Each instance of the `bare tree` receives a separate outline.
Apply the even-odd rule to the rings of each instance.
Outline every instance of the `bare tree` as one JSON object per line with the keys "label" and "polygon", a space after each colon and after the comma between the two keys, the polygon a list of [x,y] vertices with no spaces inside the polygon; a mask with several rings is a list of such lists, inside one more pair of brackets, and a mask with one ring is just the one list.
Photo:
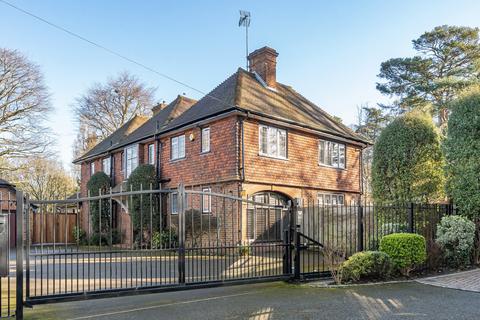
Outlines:
{"label": "bare tree", "polygon": [[80,126],[85,125],[88,129],[90,133],[95,133],[99,139],[105,138],[135,116],[135,114],[146,115],[150,113],[150,109],[153,104],[154,88],[149,88],[136,77],[124,71],[115,78],[110,78],[106,84],[95,83],[84,95],[77,99],[75,108]]}
{"label": "bare tree", "polygon": [[19,170],[13,174],[15,184],[22,190],[28,193],[33,199],[40,200],[46,200],[63,199],[67,196],[69,196],[77,190],[77,185],[74,178],[62,167],[61,163],[55,160],[44,157],[33,157],[25,161],[25,165],[21,166]]}
{"label": "bare tree", "polygon": [[25,56],[15,50],[0,48],[0,158],[3,158],[3,164],[6,161],[44,153],[47,147],[51,142],[49,132],[44,124],[45,117],[51,109],[49,102],[49,95],[42,75],[38,66],[29,61]]}

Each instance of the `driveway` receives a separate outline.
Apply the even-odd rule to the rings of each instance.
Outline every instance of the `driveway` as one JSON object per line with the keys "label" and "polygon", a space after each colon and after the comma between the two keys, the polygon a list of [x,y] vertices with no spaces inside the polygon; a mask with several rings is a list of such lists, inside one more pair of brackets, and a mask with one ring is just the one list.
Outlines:
{"label": "driveway", "polygon": [[458,319],[477,319],[480,312],[479,293],[462,291],[430,286],[414,282],[364,286],[332,289],[293,285],[280,282],[221,287],[143,295],[35,306],[33,310],[26,310],[26,319],[193,319],[197,320],[208,319],[253,319],[257,320],[276,319]]}
{"label": "driveway", "polygon": [[419,282],[425,284],[442,287],[469,291],[480,292],[480,268],[477,269],[450,274],[432,277],[416,280]]}

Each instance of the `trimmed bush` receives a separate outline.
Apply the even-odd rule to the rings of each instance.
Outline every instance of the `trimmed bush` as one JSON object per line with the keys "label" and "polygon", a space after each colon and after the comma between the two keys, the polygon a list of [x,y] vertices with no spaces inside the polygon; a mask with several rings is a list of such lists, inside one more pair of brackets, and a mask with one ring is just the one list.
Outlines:
{"label": "trimmed bush", "polygon": [[160,232],[157,231],[153,233],[152,240],[152,249],[166,249],[171,248],[176,246],[178,242],[178,236],[176,230],[173,228],[168,228]]}
{"label": "trimmed bush", "polygon": [[424,237],[418,234],[402,233],[395,233],[382,237],[379,250],[389,255],[392,260],[394,268],[399,271],[404,275],[409,276],[410,272],[416,268],[419,265],[425,262],[426,258],[426,242]]}
{"label": "trimmed bush", "polygon": [[436,242],[440,245],[444,252],[445,257],[448,264],[454,267],[460,267],[469,265],[471,262],[471,257],[474,246],[475,228],[475,224],[466,218],[459,216],[445,216],[437,226],[437,233]]}
{"label": "trimmed bush", "polygon": [[361,280],[378,279],[385,279],[390,276],[392,269],[392,262],[390,258],[386,253],[377,251],[365,251],[363,252],[359,252],[351,256],[348,260],[344,261],[340,267],[339,272],[341,275],[342,282],[356,282]]}
{"label": "trimmed bush", "polygon": [[[94,244],[99,243],[99,241],[93,241],[110,233],[110,221],[111,216],[109,203],[109,199],[103,199],[101,200],[91,201],[89,205],[92,231],[91,240]],[[91,177],[87,184],[87,188],[91,197],[101,194],[105,194],[109,192],[111,180],[104,172],[98,172],[91,176]]]}
{"label": "trimmed bush", "polygon": [[480,86],[476,85],[471,87],[460,95],[458,99],[454,100],[449,107],[451,112],[448,121],[448,133],[444,142],[444,147],[446,158],[447,188],[448,193],[460,210],[462,215],[474,221],[480,218],[480,182],[479,178],[480,166],[480,141],[479,137],[480,129]]}
{"label": "trimmed bush", "polygon": [[444,160],[440,144],[441,140],[439,132],[429,115],[417,111],[407,113],[395,119],[383,130],[374,146],[372,168],[372,186],[374,199],[378,202],[393,203],[422,202],[433,201],[444,198],[444,189],[445,179],[443,170]]}
{"label": "trimmed bush", "polygon": [[[136,244],[141,246],[145,243],[149,243],[151,235],[150,232],[150,226],[153,230],[159,230],[160,214],[158,207],[158,194],[145,194],[143,195],[134,195],[130,197],[128,205],[132,221]],[[127,190],[130,191],[148,190],[156,187],[157,181],[155,167],[152,165],[140,165],[131,173],[127,181]]]}

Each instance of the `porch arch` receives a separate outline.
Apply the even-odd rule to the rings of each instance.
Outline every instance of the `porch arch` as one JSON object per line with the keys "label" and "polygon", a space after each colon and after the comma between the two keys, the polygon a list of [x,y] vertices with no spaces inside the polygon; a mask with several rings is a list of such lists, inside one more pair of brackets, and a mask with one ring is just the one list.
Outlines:
{"label": "porch arch", "polygon": [[273,242],[282,241],[284,237],[284,230],[289,220],[287,207],[291,198],[281,192],[268,190],[264,190],[255,193],[247,198],[248,200],[256,202],[255,204],[249,203],[247,205],[246,216],[246,236],[249,241],[258,242]]}

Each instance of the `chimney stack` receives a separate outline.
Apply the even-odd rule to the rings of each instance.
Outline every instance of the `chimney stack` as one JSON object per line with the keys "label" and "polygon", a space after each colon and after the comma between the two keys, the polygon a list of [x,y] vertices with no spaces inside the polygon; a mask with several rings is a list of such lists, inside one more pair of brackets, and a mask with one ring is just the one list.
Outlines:
{"label": "chimney stack", "polygon": [[278,53],[273,49],[266,46],[256,50],[249,54],[248,56],[250,71],[255,72],[264,80],[268,87],[275,88],[276,86],[276,60]]}
{"label": "chimney stack", "polygon": [[163,102],[159,103],[152,108],[153,115],[155,115],[166,107],[167,105],[165,101],[161,101]]}

